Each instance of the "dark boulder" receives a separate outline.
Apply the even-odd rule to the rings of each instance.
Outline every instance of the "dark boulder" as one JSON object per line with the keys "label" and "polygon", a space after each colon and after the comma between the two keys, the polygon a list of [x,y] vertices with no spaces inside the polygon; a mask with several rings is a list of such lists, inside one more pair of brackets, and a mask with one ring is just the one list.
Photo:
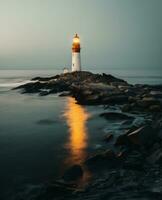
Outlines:
{"label": "dark boulder", "polygon": [[130,142],[135,145],[141,145],[147,147],[153,144],[157,139],[157,130],[152,128],[152,127],[148,125],[144,125],[146,126],[143,126],[139,128],[131,133],[130,133],[127,135]]}

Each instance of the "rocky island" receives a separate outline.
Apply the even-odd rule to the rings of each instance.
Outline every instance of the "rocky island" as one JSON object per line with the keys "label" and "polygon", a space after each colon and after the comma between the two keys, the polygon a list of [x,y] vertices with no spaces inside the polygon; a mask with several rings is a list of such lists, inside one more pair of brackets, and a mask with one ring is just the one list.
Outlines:
{"label": "rocky island", "polygon": [[[87,105],[104,105],[106,111],[99,115],[109,121],[114,120],[121,120],[123,123],[131,125],[122,130],[122,134],[115,138],[113,133],[108,133],[103,139],[107,144],[113,140],[113,149],[108,148],[89,156],[83,163],[93,174],[93,179],[82,188],[79,187],[76,180],[82,177],[84,173],[84,169],[80,165],[71,166],[65,173],[61,180],[46,184],[39,188],[34,189],[27,194],[20,196],[16,199],[48,200],[59,199],[57,200],[70,199],[78,200],[82,199],[89,200],[110,199],[114,200],[121,199],[161,199],[162,193],[162,113],[162,85],[144,85],[140,84],[132,85],[123,80],[107,74],[94,74],[90,72],[83,71],[56,75],[57,76],[43,78],[39,77],[33,78],[31,82],[13,89],[19,89],[23,93],[35,93],[43,96],[57,93],[61,96],[71,96],[75,98],[78,104]],[[134,117],[142,114],[146,117],[142,124],[133,124]],[[119,106],[120,112],[107,112],[106,109],[110,106]]]}

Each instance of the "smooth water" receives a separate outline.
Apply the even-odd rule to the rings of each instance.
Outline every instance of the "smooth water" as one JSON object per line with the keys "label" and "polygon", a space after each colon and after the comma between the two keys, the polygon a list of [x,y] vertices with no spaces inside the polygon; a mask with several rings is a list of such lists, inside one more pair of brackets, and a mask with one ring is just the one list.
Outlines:
{"label": "smooth water", "polygon": [[[94,106],[84,107],[75,103],[74,99],[65,97],[59,97],[56,95],[52,95],[41,97],[35,94],[30,95],[26,94],[21,94],[17,91],[11,89],[11,88],[23,83],[36,76],[51,76],[61,72],[58,70],[0,70],[0,158],[1,162],[0,173],[0,195],[6,199],[11,193],[16,192],[17,188],[22,187],[27,184],[39,184],[59,178],[67,167],[73,164],[79,164],[83,162],[89,153],[96,151],[99,148],[105,148],[102,139],[105,133],[111,130],[116,131],[120,127],[121,123],[109,123],[98,116],[98,114],[104,111],[103,106],[93,107]],[[162,84],[162,80],[161,75],[156,74],[156,76],[150,72],[151,76],[138,75],[130,76],[130,73],[115,71],[107,70],[111,73],[132,83]]]}

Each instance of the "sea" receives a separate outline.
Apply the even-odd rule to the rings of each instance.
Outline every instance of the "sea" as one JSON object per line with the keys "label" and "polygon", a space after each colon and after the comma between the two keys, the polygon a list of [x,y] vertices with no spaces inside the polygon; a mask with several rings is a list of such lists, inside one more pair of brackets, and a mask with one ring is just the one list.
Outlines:
{"label": "sea", "polygon": [[[29,69],[23,70],[18,69],[12,70],[6,70],[0,70],[0,199],[5,200],[15,199],[13,197],[17,195],[26,188],[28,189],[61,178],[65,171],[72,165],[79,164],[81,165],[88,156],[101,149],[104,149],[106,144],[102,141],[105,134],[113,131],[116,135],[120,134],[121,128],[123,126],[122,122],[108,122],[98,115],[106,110],[103,106],[82,106],[77,104],[73,98],[67,97],[60,97],[56,94],[47,96],[40,96],[36,94],[23,94],[18,90],[11,90],[19,85],[30,82],[31,79],[37,76],[46,77],[62,73],[61,69],[49,69],[33,70]],[[107,73],[123,79],[132,84],[162,84],[162,69],[157,70],[153,69],[115,69],[111,68],[95,69],[91,68],[86,70],[95,73]],[[92,174],[87,170],[81,184],[83,184],[91,179]],[[136,119],[135,123],[142,123],[143,115]],[[110,107],[109,110],[118,110],[118,108]]]}

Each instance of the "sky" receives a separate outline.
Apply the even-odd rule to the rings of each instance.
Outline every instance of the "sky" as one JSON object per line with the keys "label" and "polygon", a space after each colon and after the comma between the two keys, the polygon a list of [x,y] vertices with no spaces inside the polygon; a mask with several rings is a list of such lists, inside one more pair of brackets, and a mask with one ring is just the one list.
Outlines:
{"label": "sky", "polygon": [[82,65],[86,67],[91,67],[101,68],[110,66],[120,68],[124,67],[133,68],[161,68],[162,62],[162,11],[162,0],[0,0],[0,69],[16,68],[23,69],[27,68],[31,69],[68,67],[71,66],[71,49],[72,39],[75,33],[79,34],[81,41],[82,51],[81,49]]}

